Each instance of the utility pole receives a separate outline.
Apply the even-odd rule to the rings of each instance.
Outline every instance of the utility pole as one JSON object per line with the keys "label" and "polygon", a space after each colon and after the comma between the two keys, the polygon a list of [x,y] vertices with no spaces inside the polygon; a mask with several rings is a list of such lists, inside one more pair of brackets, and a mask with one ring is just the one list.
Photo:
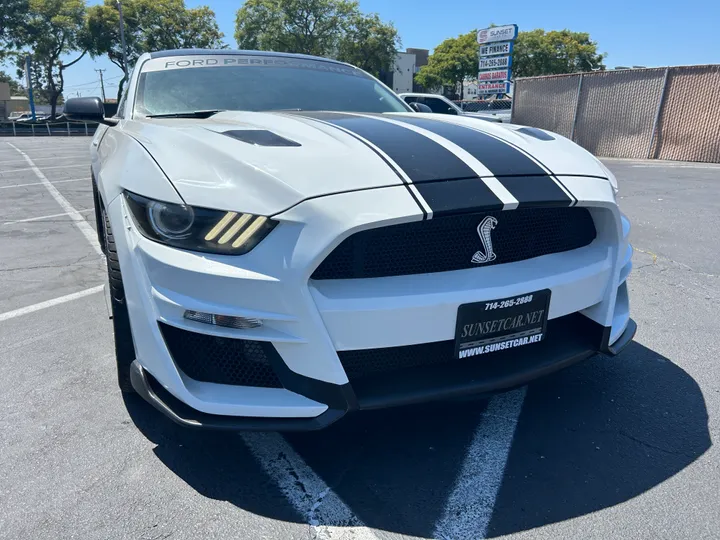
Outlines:
{"label": "utility pole", "polygon": [[119,25],[121,42],[123,62],[125,79],[127,79],[128,75],[127,59],[125,38],[124,33],[124,22],[122,8],[121,0],[117,0],[117,4],[119,15]]}
{"label": "utility pole", "polygon": [[100,79],[101,88],[101,92],[103,103],[106,99],[105,94],[103,77],[103,73],[106,69],[95,69],[95,71],[99,73]]}

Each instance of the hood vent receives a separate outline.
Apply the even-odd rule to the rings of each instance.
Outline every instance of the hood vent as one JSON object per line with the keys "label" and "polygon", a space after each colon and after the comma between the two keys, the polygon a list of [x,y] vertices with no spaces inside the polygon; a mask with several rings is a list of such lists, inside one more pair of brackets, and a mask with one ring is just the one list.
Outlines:
{"label": "hood vent", "polygon": [[291,140],[282,137],[268,130],[230,130],[221,133],[223,134],[246,143],[260,146],[279,147],[298,147],[302,145]]}
{"label": "hood vent", "polygon": [[523,127],[515,131],[525,134],[533,137],[540,140],[545,141],[556,140],[551,135],[539,129],[532,127]]}

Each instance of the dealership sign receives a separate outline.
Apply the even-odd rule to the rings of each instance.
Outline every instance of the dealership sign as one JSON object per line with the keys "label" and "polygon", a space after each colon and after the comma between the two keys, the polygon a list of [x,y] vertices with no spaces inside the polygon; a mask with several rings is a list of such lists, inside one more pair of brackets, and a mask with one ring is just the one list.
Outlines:
{"label": "dealership sign", "polygon": [[510,83],[506,81],[500,82],[482,83],[478,84],[478,94],[494,94],[503,93],[507,94],[510,90]]}
{"label": "dealership sign", "polygon": [[478,31],[477,40],[480,45],[479,54],[478,94],[507,94],[510,90],[510,86],[512,59],[513,45],[518,33],[517,24],[508,25],[483,29]]}
{"label": "dealership sign", "polygon": [[503,43],[496,43],[488,45],[482,45],[480,48],[480,56],[504,55],[508,55],[512,53],[513,49],[513,42],[505,42]]}
{"label": "dealership sign", "polygon": [[511,56],[503,56],[501,57],[489,57],[485,58],[481,57],[479,60],[479,70],[494,69],[498,69],[507,68],[511,67]]}
{"label": "dealership sign", "polygon": [[504,41],[512,41],[516,39],[518,32],[518,28],[516,24],[489,28],[478,31],[477,38],[478,43],[481,44]]}
{"label": "dealership sign", "polygon": [[478,73],[478,82],[499,81],[505,81],[509,79],[510,75],[510,69],[504,69],[506,70],[485,71]]}

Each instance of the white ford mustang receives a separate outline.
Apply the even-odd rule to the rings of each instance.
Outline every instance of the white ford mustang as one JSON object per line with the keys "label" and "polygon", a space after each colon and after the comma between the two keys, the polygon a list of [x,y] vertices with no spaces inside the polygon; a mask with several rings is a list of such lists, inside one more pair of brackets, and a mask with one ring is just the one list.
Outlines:
{"label": "white ford mustang", "polygon": [[148,54],[139,59],[115,118],[106,118],[99,98],[69,99],[64,110],[71,118],[102,121],[91,147],[98,234],[107,258],[120,389],[136,392],[169,417],[183,425],[237,429],[296,430],[322,428],[352,411],[507,390],[601,352],[615,355],[632,340],[636,326],[630,318],[626,280],[631,268],[628,221],[617,208],[615,178],[597,159],[565,138],[538,129],[416,112],[377,80],[355,67],[322,58],[265,52],[181,50]]}

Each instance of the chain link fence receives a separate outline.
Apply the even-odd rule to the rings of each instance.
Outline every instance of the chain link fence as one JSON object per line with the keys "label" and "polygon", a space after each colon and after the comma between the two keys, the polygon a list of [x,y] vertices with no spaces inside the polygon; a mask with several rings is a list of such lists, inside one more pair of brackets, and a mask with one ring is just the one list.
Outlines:
{"label": "chain link fence", "polygon": [[650,158],[689,161],[720,162],[720,65],[611,71],[520,79],[516,79],[512,122],[547,129],[570,138],[594,154],[607,157]]}
{"label": "chain link fence", "polygon": [[461,107],[463,111],[470,112],[488,112],[505,111],[510,112],[512,105],[512,101],[508,99],[497,99],[495,100],[491,100],[483,101],[479,100],[455,101],[456,104]]}
{"label": "chain link fence", "polygon": [[0,122],[0,136],[90,136],[94,134],[98,124],[87,122]]}

